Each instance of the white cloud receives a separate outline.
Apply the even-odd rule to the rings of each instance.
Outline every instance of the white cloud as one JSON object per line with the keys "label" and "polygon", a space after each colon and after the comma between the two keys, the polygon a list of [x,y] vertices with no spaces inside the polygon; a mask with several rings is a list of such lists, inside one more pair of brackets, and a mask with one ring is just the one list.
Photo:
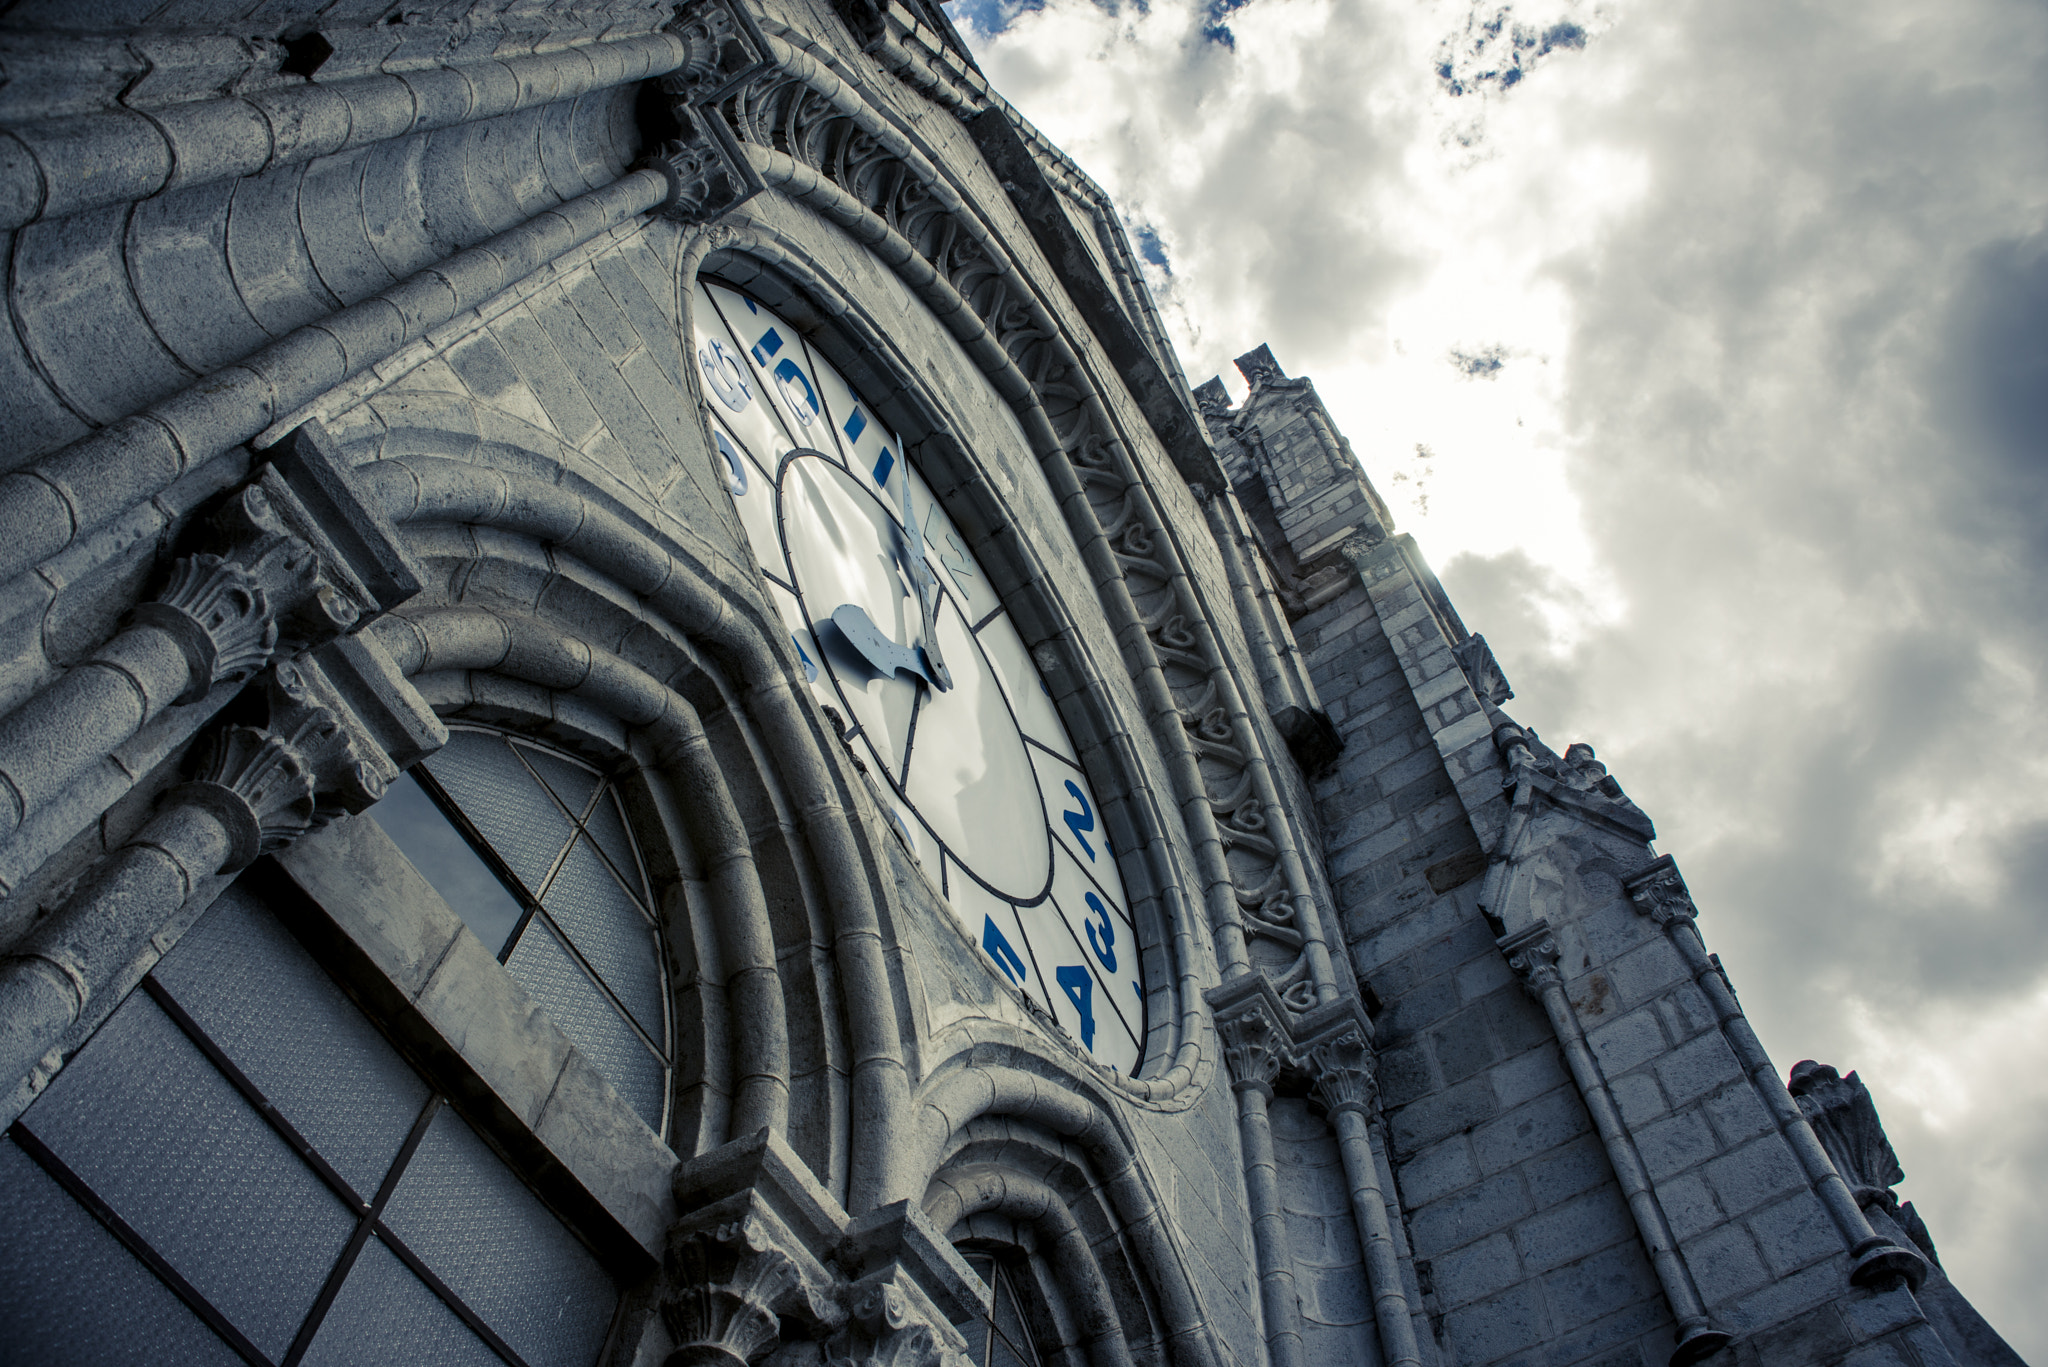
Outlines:
{"label": "white cloud", "polygon": [[[1781,1068],[1807,1055],[1860,1071],[1879,1097],[1920,1207],[1955,1278],[2023,1354],[2048,1358],[2048,1312],[2026,1272],[2048,1263],[2048,1198],[2027,1178],[2048,1155],[2048,1090],[2024,1066],[2048,1047],[2048,518],[2048,10],[2017,0],[1875,0],[1855,7],[1756,0],[1527,2],[1487,47],[1478,27],[1504,7],[1378,0],[1256,0],[1221,17],[1235,46],[1204,38],[1215,17],[1183,0],[1120,9],[1057,0],[976,41],[991,80],[1159,238],[1173,271],[1153,281],[1197,381],[1263,341],[1291,373],[1312,375],[1371,473],[1517,684],[1516,713],[1555,740],[1589,738],[1659,825],[1701,899],[1706,926]],[[1583,46],[1541,39],[1579,27]]]}

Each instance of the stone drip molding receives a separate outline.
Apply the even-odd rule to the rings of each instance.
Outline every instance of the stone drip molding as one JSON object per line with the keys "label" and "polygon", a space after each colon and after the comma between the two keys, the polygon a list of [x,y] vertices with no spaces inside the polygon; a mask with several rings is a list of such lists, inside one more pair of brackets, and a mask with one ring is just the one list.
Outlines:
{"label": "stone drip molding", "polygon": [[[1117,423],[1054,313],[962,193],[903,134],[821,62],[760,28],[731,0],[703,0],[679,22],[707,35],[666,83],[694,117],[716,115],[759,180],[840,225],[893,267],[949,327],[1018,413],[1067,518],[1169,763],[1204,885],[1204,901],[1225,978],[1256,969],[1271,976],[1289,1012],[1298,1014],[1339,996],[1315,890],[1269,760],[1202,598]],[[706,10],[730,17],[707,23]]]}

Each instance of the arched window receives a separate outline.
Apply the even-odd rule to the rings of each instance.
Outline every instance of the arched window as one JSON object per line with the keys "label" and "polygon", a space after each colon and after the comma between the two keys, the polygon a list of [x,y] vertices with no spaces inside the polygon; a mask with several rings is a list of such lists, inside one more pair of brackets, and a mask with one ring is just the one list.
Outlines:
{"label": "arched window", "polygon": [[993,1291],[989,1320],[963,1327],[969,1341],[968,1356],[974,1367],[1040,1367],[1042,1360],[1035,1347],[1010,1270],[988,1253],[967,1252],[964,1259]]}
{"label": "arched window", "polygon": [[619,1300],[615,1283],[596,1258],[372,1024],[286,927],[285,913],[241,883],[229,888],[156,966],[0,1140],[0,1346],[5,1360],[107,1366],[167,1363],[257,1367],[397,1362],[520,1367],[587,1367],[598,1358]]}
{"label": "arched window", "polygon": [[532,742],[485,730],[452,727],[448,744],[395,785],[370,814],[563,1031],[658,1134],[664,1133],[671,1051],[659,928],[642,862],[612,780],[580,761]]}

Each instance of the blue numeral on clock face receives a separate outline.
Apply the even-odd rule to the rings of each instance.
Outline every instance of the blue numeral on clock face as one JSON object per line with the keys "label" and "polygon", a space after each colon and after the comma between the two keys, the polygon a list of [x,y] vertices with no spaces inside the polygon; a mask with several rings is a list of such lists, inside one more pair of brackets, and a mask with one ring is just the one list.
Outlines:
{"label": "blue numeral on clock face", "polygon": [[1093,890],[1084,893],[1084,901],[1100,921],[1090,920],[1085,923],[1086,937],[1092,950],[1107,972],[1117,972],[1117,959],[1114,951],[1115,931],[1107,909],[1099,896]]}
{"label": "blue numeral on clock face", "polygon": [[777,364],[773,372],[783,394],[785,401],[803,426],[810,426],[821,410],[821,406],[808,378],[794,360],[785,358]]}
{"label": "blue numeral on clock face", "polygon": [[1096,822],[1092,807],[1075,782],[1067,779],[1065,786],[1068,792],[1079,805],[1080,811],[1065,811],[1062,817],[1092,863],[1096,858],[1095,852],[1084,833],[1095,830]]}
{"label": "blue numeral on clock face", "polygon": [[1021,986],[1028,979],[1028,973],[1022,960],[990,916],[986,916],[982,940],[984,948],[1012,981]]}
{"label": "blue numeral on clock face", "polygon": [[1082,1044],[1091,1051],[1095,1032],[1095,1021],[1092,1012],[1092,991],[1094,983],[1092,975],[1084,966],[1071,965],[1056,968],[1056,981],[1074,1005],[1080,1017]]}

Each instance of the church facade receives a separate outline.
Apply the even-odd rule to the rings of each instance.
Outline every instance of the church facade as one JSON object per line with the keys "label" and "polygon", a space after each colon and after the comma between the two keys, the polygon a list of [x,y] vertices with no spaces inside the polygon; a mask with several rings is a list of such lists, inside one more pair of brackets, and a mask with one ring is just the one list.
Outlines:
{"label": "church facade", "polygon": [[2020,1360],[1948,1280],[1857,1075],[1768,1057],[1704,940],[1679,866],[1589,745],[1551,746],[1512,719],[1503,667],[1463,622],[1315,394],[1262,346],[1241,357],[1246,399],[1184,376],[1103,191],[990,88],[940,8],[923,0],[587,0],[573,4],[17,0],[0,14],[0,212],[10,241],[0,420],[0,1360],[33,1363],[1319,1367],[2006,1365]]}

